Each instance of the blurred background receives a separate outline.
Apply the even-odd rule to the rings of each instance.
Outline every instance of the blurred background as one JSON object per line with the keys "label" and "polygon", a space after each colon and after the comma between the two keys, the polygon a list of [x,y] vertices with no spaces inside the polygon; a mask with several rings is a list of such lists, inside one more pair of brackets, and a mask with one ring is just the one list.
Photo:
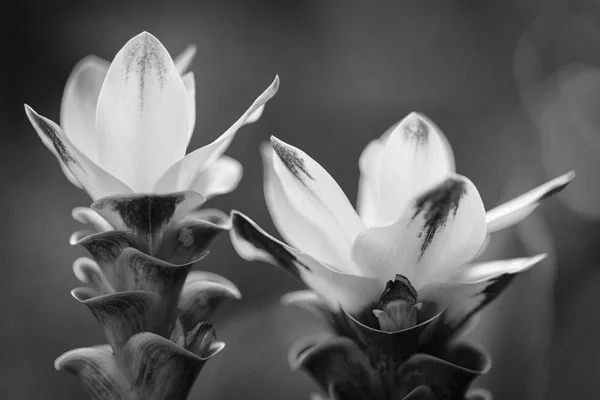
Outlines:
{"label": "blurred background", "polygon": [[[453,146],[459,172],[473,179],[489,208],[572,168],[578,177],[565,192],[545,202],[528,221],[495,236],[485,258],[505,258],[549,252],[546,262],[518,278],[501,299],[486,310],[471,338],[488,346],[495,360],[491,372],[476,384],[492,390],[496,399],[544,399],[593,398],[600,390],[597,361],[600,356],[600,248],[597,244],[600,213],[600,51],[600,9],[596,1],[554,0],[389,1],[148,1],[95,2],[81,1],[15,2],[3,11],[0,87],[1,177],[5,191],[0,204],[5,223],[2,231],[3,277],[0,281],[1,340],[0,395],[2,399],[84,399],[79,382],[68,374],[54,371],[53,360],[68,349],[103,343],[103,335],[89,311],[68,294],[78,284],[71,270],[72,261],[86,252],[68,245],[68,237],[79,225],[69,217],[72,207],[90,204],[86,195],[68,182],[27,121],[22,106],[25,101],[42,114],[58,122],[62,90],[73,65],[90,53],[109,59],[132,37],[145,29],[159,38],[174,57],[192,42],[199,50],[191,69],[196,74],[197,120],[190,151],[213,140],[232,124],[279,73],[282,88],[268,106],[260,122],[242,129],[227,154],[243,162],[245,176],[236,192],[210,201],[209,206],[243,211],[272,233],[276,233],[263,200],[259,144],[273,134],[305,150],[333,175],[354,203],[357,191],[359,155],[366,144],[412,110],[424,112],[442,128]],[[301,372],[289,371],[287,349],[301,336],[322,330],[307,314],[278,305],[281,294],[302,287],[282,272],[265,264],[243,262],[235,253],[225,235],[214,242],[211,255],[197,266],[228,277],[240,287],[245,299],[225,306],[215,320],[219,337],[228,347],[206,366],[189,399],[306,399],[317,386]]]}

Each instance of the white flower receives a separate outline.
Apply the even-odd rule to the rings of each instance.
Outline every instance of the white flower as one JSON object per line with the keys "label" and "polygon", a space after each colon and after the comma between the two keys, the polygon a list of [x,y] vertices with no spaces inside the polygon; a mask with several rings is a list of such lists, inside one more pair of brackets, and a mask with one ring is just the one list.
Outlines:
{"label": "white flower", "polygon": [[279,232],[292,247],[285,245],[267,234],[248,218],[237,212],[232,213],[232,241],[239,254],[247,260],[263,260],[284,267],[327,300],[333,309],[340,307],[352,314],[362,313],[378,301],[388,281],[393,281],[397,274],[407,277],[418,293],[419,301],[434,301],[446,309],[445,318],[454,329],[460,326],[475,312],[492,300],[514,275],[541,261],[546,255],[481,263],[473,263],[485,242],[487,234],[519,222],[532,212],[542,199],[563,189],[575,177],[572,172],[557,178],[517,198],[487,212],[476,188],[469,179],[455,173],[452,151],[445,137],[432,122],[420,114],[412,113],[367,146],[360,158],[361,175],[359,189],[358,208],[356,212],[336,182],[319,164],[302,151],[273,137],[271,146],[263,148],[265,171],[265,196],[270,213]]}
{"label": "white flower", "polygon": [[195,84],[193,72],[185,72],[195,53],[193,45],[174,61],[161,43],[151,34],[144,32],[130,40],[117,54],[112,63],[95,57],[87,57],[76,66],[66,85],[61,108],[61,127],[26,106],[26,113],[43,142],[55,154],[69,181],[87,191],[93,200],[110,195],[135,193],[166,193],[185,190],[196,191],[208,198],[234,189],[241,178],[242,168],[239,162],[223,155],[240,127],[258,120],[267,101],[277,92],[279,81],[277,77],[269,87],[231,127],[213,142],[186,155],[186,150],[195,125]]}

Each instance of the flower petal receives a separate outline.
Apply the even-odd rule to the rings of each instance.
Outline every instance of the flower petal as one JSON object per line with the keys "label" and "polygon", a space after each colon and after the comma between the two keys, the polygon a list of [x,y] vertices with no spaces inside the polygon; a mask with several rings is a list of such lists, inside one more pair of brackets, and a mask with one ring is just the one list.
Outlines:
{"label": "flower petal", "polygon": [[77,376],[80,380],[86,392],[92,400],[119,400],[129,397],[131,392],[131,385],[120,369],[119,364],[113,353],[105,347],[89,347],[87,348],[80,348],[69,351],[57,358],[54,365],[57,370],[66,370]]}
{"label": "flower petal", "polygon": [[177,307],[180,320],[185,330],[189,331],[200,322],[209,320],[212,315],[223,301],[229,299],[241,299],[241,294],[236,286],[222,284],[205,280],[197,280],[199,281],[186,282],[180,296]]}
{"label": "flower petal", "polygon": [[263,144],[261,148],[264,170],[264,192],[267,205],[275,226],[286,241],[296,248],[328,264],[332,265],[341,272],[358,273],[358,268],[350,257],[350,251],[351,241],[340,228],[336,229],[335,222],[326,223],[332,219],[328,211],[322,211],[330,218],[320,220],[321,224],[315,224],[312,219],[306,218],[292,202],[283,187],[283,182],[275,171],[273,163],[275,157],[272,147],[268,144]]}
{"label": "flower petal", "polygon": [[112,196],[103,198],[95,202],[90,206],[112,225],[116,229],[133,233],[141,243],[145,243],[148,247],[147,251],[151,254],[156,254],[163,236],[172,223],[182,219],[188,213],[201,205],[204,201],[204,197],[195,192],[179,192],[162,195],[135,194],[126,196]]}
{"label": "flower petal", "polygon": [[313,339],[313,343],[304,341],[299,342],[291,349],[289,358],[292,368],[305,370],[324,389],[335,394],[332,398],[353,400],[385,398],[385,389],[381,378],[370,362],[369,358],[359,347],[355,342],[348,338],[342,337],[335,337],[323,340],[319,342]]}
{"label": "flower petal", "polygon": [[192,152],[169,168],[158,180],[154,188],[155,192],[163,193],[177,190],[176,188],[189,188],[197,174],[207,168],[220,157],[226,150],[234,138],[238,130],[245,125],[255,122],[257,120],[256,113],[261,111],[267,101],[271,99],[276,93],[279,87],[279,79],[277,75],[272,84],[259,96],[245,113],[224,133],[213,142]]}
{"label": "flower petal", "polygon": [[72,217],[77,221],[83,224],[87,224],[91,225],[96,233],[104,232],[108,231],[113,230],[113,228],[108,221],[107,221],[102,217],[95,211],[88,207],[77,207],[72,210]]}
{"label": "flower petal", "polygon": [[82,287],[71,292],[74,298],[88,307],[103,329],[106,337],[114,352],[118,355],[127,341],[134,335],[141,332],[152,331],[164,317],[164,311],[159,298],[156,294],[145,291],[133,291],[108,294],[91,298]]}
{"label": "flower petal", "polygon": [[383,281],[393,279],[397,273],[406,276],[417,290],[428,283],[442,281],[455,272],[455,269],[473,258],[481,247],[486,237],[485,220],[485,213],[482,201],[477,190],[471,181],[459,175],[453,175],[420,196],[412,202],[398,221],[387,227],[368,228],[358,236],[352,250],[353,259],[368,273],[378,277]]}
{"label": "flower petal", "polygon": [[537,207],[541,201],[563,190],[575,177],[575,173],[571,171],[552,180],[520,196],[502,204],[490,210],[486,214],[487,229],[489,233],[497,231],[508,227],[520,222],[532,213]]}
{"label": "flower petal", "polygon": [[100,138],[98,149],[100,164],[139,192],[151,191],[157,179],[172,165],[184,156],[189,136],[188,95],[182,80],[168,52],[156,38],[147,32],[143,32],[129,41],[119,52],[111,64],[99,96],[96,118],[96,129]]}
{"label": "flower petal", "polygon": [[186,47],[187,48],[175,58],[174,63],[176,68],[180,75],[184,75],[188,69],[195,56],[197,52],[197,47],[193,44]]}
{"label": "flower petal", "polygon": [[83,283],[90,285],[95,290],[104,294],[114,292],[114,289],[104,274],[98,263],[91,259],[86,257],[80,257],[74,261],[73,267],[73,271],[76,277]]}
{"label": "flower petal", "polygon": [[59,126],[52,121],[38,114],[31,108],[25,104],[25,111],[30,121],[44,144],[49,148],[53,148],[52,152],[58,159],[62,167],[67,168],[79,185],[77,185],[85,190],[92,199],[96,199],[114,194],[122,194],[131,193],[132,189],[93,162],[70,141]]}
{"label": "flower petal", "polygon": [[133,336],[127,343],[124,349],[124,363],[132,375],[132,380],[136,383],[134,399],[158,399],[185,400],[200,371],[208,359],[220,351],[225,345],[221,342],[212,342],[211,348],[206,357],[200,357],[162,337],[149,332],[145,332]]}
{"label": "flower petal", "polygon": [[357,202],[357,210],[364,224],[368,226],[375,226],[379,224],[378,212],[378,206],[380,199],[380,192],[382,159],[381,152],[384,148],[391,134],[400,122],[398,122],[393,125],[379,138],[372,140],[365,148],[361,154],[359,161],[360,176],[359,180]]}
{"label": "flower petal", "polygon": [[170,190],[178,190],[180,189],[191,190],[202,194],[207,200],[215,196],[228,193],[234,190],[237,186],[242,177],[243,169],[240,162],[228,156],[222,156],[209,166],[193,175],[186,185],[172,186]]}
{"label": "flower petal", "polygon": [[419,292],[419,300],[432,302],[445,309],[441,319],[435,328],[435,338],[450,338],[458,331],[477,313],[492,301],[503,291],[516,275],[526,270],[543,260],[547,255],[542,254],[534,257],[492,261],[463,266],[461,271],[453,276],[450,282],[432,284],[425,287]]}
{"label": "flower petal", "polygon": [[[390,224],[398,219],[414,197],[443,181],[455,170],[452,151],[446,139],[437,126],[425,116],[413,112],[397,124],[390,133],[384,134],[379,145],[369,146],[365,149],[361,171],[367,181],[371,182],[369,187],[376,192],[369,194],[367,204],[361,204],[361,211],[368,217],[366,223],[371,226],[382,226]],[[369,211],[364,210],[369,207]]]}
{"label": "flower petal", "polygon": [[311,288],[321,295],[330,305],[333,310],[340,306],[351,314],[359,314],[368,309],[372,309],[385,288],[385,284],[376,279],[340,273],[313,258],[290,247],[272,237],[265,232],[254,222],[239,212],[232,211],[232,229],[230,233],[233,246],[242,258],[249,261],[258,260],[270,263],[280,267],[298,279],[303,281]]}
{"label": "flower petal", "polygon": [[88,56],[80,61],[74,68],[69,77],[62,97],[60,123],[65,133],[74,145],[95,163],[99,165],[98,145],[99,137],[95,129],[97,104],[101,89],[109,67],[109,62],[96,56]]}
{"label": "flower petal", "polygon": [[187,96],[187,110],[189,122],[188,137],[187,141],[186,146],[189,145],[189,141],[192,137],[195,126],[196,118],[196,112],[195,89],[195,77],[193,72],[189,72],[181,77],[186,90]]}

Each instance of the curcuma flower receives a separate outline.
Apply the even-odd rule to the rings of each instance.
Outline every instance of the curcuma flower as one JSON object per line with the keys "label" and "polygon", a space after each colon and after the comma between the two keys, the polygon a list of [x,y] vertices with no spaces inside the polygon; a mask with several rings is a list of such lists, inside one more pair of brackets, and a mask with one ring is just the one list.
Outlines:
{"label": "curcuma flower", "polygon": [[574,178],[574,173],[568,173],[487,212],[476,188],[468,178],[455,173],[453,154],[445,137],[432,122],[420,114],[412,113],[367,146],[360,158],[360,177],[357,213],[332,177],[315,161],[302,151],[273,137],[270,146],[263,147],[266,201],[274,223],[290,246],[270,236],[249,218],[238,212],[233,211],[231,237],[238,254],[246,260],[261,260],[280,266],[305,283],[312,290],[286,294],[284,302],[305,308],[322,318],[337,336],[310,338],[297,345],[290,356],[293,367],[306,369],[333,399],[457,399],[486,397],[481,392],[466,394],[470,382],[489,368],[489,359],[481,349],[455,340],[470,324],[472,317],[493,300],[515,276],[541,261],[545,255],[487,262],[475,261],[490,233],[517,223],[529,215],[543,199],[563,189]]}
{"label": "curcuma flower", "polygon": [[159,41],[148,33],[142,33],[129,41],[110,63],[91,57],[81,61],[70,76],[62,102],[61,122],[64,129],[26,106],[26,113],[41,139],[57,158],[67,178],[88,193],[94,201],[91,206],[73,209],[73,217],[91,228],[73,233],[70,244],[83,246],[92,256],[79,258],[73,265],[75,276],[88,286],[72,290],[72,297],[89,308],[105,333],[108,345],[71,350],[55,360],[55,368],[69,371],[77,376],[92,399],[168,400],[185,399],[204,364],[225,346],[217,340],[214,327],[208,320],[225,299],[240,299],[241,293],[228,279],[214,274],[191,269],[208,254],[208,246],[217,235],[230,229],[229,216],[217,210],[199,209],[207,198],[234,190],[241,176],[241,165],[223,154],[240,128],[259,119],[266,102],[278,91],[278,77],[231,128],[213,142],[185,156],[185,152],[195,124],[194,75],[185,72],[196,51],[192,46],[174,61]]}
{"label": "curcuma flower", "polygon": [[277,92],[279,81],[277,77],[267,89],[231,127],[213,142],[186,155],[186,150],[195,125],[195,81],[193,72],[185,72],[195,54],[195,47],[190,47],[174,61],[161,43],[151,34],[144,32],[130,40],[117,54],[112,63],[95,57],[86,57],[74,69],[66,85],[61,108],[61,127],[26,106],[26,113],[44,144],[57,158],[66,176],[72,183],[86,191],[93,200],[112,195],[131,193],[167,193],[190,190],[203,194],[207,198],[232,191],[241,179],[242,169],[238,161],[223,155],[240,127],[259,120],[266,102]]}

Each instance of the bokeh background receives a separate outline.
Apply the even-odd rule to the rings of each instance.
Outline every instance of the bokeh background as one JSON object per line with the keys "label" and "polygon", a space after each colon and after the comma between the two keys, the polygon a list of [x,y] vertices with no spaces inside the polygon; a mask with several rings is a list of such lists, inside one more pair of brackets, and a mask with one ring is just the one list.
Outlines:
{"label": "bokeh background", "polygon": [[[88,53],[111,59],[127,40],[145,29],[158,37],[174,56],[192,42],[199,47],[193,67],[197,84],[197,123],[190,150],[213,140],[235,121],[277,73],[282,79],[280,93],[269,103],[261,121],[242,130],[227,153],[244,163],[245,175],[237,191],[210,201],[210,207],[241,210],[275,234],[262,195],[262,169],[257,146],[273,134],[307,151],[335,177],[352,201],[356,198],[359,155],[366,144],[412,110],[422,111],[438,124],[452,142],[459,171],[475,181],[488,208],[571,168],[577,171],[576,181],[562,194],[546,202],[528,221],[495,236],[486,258],[550,253],[547,261],[518,278],[502,298],[486,310],[471,338],[486,345],[495,357],[492,371],[477,384],[493,391],[496,399],[516,400],[595,398],[600,389],[598,360],[600,356],[600,248],[598,244],[600,142],[600,8],[595,1],[535,0],[303,1],[98,1],[13,2],[2,11],[2,61],[0,68],[1,195],[3,275],[0,281],[0,399],[84,399],[78,380],[53,369],[53,359],[71,348],[103,343],[103,335],[90,313],[68,294],[77,284],[70,264],[85,251],[68,245],[68,236],[79,227],[70,217],[72,207],[90,204],[86,195],[68,182],[27,121],[21,105],[25,102],[57,122],[63,88],[72,67]],[[227,342],[227,348],[207,365],[192,392],[191,399],[306,399],[317,386],[302,373],[289,370],[286,351],[298,338],[321,329],[307,314],[278,305],[281,294],[302,287],[285,274],[266,264],[243,262],[234,252],[226,235],[214,242],[211,255],[197,266],[229,277],[240,287],[245,299],[227,305],[216,317],[219,338]]]}

